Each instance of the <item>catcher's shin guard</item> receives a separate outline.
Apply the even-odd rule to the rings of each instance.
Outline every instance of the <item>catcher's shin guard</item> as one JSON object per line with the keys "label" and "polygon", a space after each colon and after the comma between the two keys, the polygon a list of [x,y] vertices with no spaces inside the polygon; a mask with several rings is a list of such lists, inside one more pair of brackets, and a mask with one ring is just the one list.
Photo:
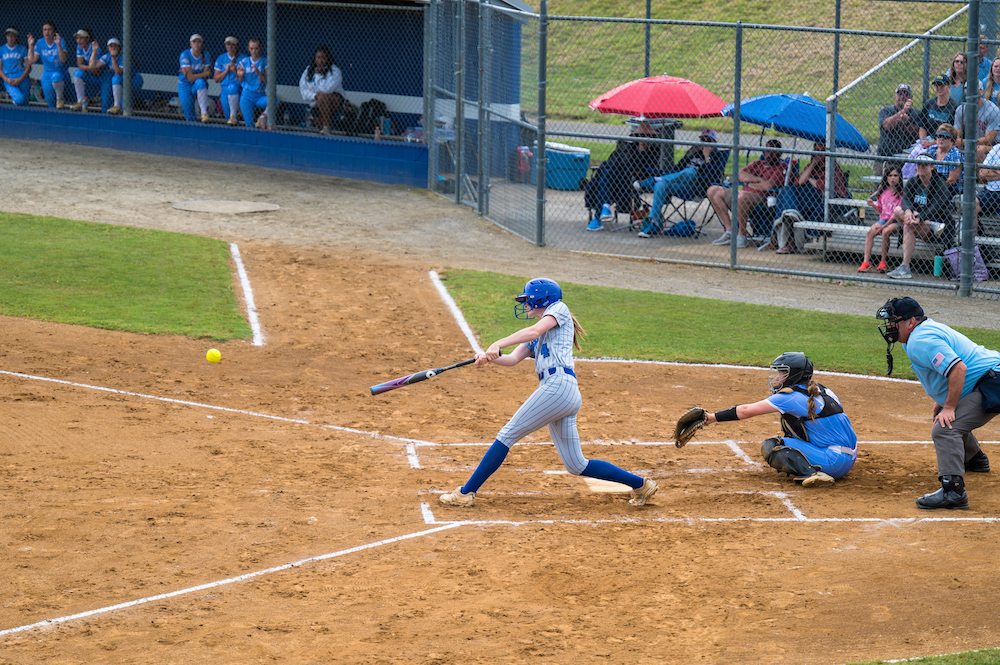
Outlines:
{"label": "catcher's shin guard", "polygon": [[804,454],[799,450],[784,446],[779,438],[769,438],[762,443],[762,454],[766,462],[772,467],[779,471],[792,476],[798,481],[802,481],[821,472],[819,467],[810,464]]}

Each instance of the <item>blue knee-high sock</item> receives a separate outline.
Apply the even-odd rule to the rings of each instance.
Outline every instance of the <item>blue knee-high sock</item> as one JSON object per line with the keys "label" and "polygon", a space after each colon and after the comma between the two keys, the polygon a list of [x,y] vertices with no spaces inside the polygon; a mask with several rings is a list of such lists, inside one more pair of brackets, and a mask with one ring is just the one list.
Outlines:
{"label": "blue knee-high sock", "polygon": [[605,461],[599,460],[589,460],[581,475],[598,479],[615,482],[626,485],[634,489],[640,488],[644,482],[642,478],[633,474]]}
{"label": "blue knee-high sock", "polygon": [[480,462],[477,468],[470,478],[462,488],[462,493],[467,494],[478,491],[481,486],[502,464],[509,451],[508,447],[497,439],[488,450]]}

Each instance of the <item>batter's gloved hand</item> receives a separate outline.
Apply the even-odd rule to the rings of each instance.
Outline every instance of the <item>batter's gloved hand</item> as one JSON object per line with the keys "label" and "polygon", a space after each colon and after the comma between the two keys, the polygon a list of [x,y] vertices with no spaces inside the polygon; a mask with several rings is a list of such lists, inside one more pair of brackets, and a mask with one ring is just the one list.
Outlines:
{"label": "batter's gloved hand", "polygon": [[699,407],[693,407],[680,417],[676,423],[674,435],[675,444],[677,448],[681,448],[693,438],[697,431],[705,425],[707,420],[705,410]]}

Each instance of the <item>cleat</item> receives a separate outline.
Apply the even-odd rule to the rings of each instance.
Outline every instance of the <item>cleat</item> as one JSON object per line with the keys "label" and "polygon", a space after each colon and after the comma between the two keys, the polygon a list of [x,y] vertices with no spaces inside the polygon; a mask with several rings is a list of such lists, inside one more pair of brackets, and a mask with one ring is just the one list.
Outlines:
{"label": "cleat", "polygon": [[834,478],[823,472],[817,471],[816,473],[803,479],[801,483],[803,487],[823,487],[831,485],[835,482]]}
{"label": "cleat", "polygon": [[261,114],[258,119],[255,126],[259,129],[267,129],[267,120],[265,114]]}
{"label": "cleat", "polygon": [[75,111],[82,111],[84,107],[84,106],[82,102],[78,102],[73,104],[69,107],[70,110]]}
{"label": "cleat", "polygon": [[202,113],[200,117],[200,121],[203,123],[208,123],[210,118],[209,114],[206,112],[207,113]]}
{"label": "cleat", "polygon": [[122,112],[121,106],[115,105],[107,109],[107,114],[116,115],[120,115]]}
{"label": "cleat", "polygon": [[649,479],[645,479],[643,485],[639,488],[632,490],[628,504],[637,507],[645,505],[650,498],[655,494],[658,489],[658,485],[653,481]]}
{"label": "cleat", "polygon": [[235,126],[239,123],[238,119],[234,113],[227,121],[227,124],[231,126]]}
{"label": "cleat", "polygon": [[441,495],[440,500],[442,504],[458,507],[474,507],[475,493],[463,494],[461,485],[453,491]]}
{"label": "cleat", "polygon": [[981,449],[978,453],[964,463],[966,472],[982,473],[986,473],[990,472],[989,460],[985,453]]}
{"label": "cleat", "polygon": [[59,109],[64,109],[65,107],[65,103],[64,99],[60,98],[58,98],[56,104],[56,108]]}

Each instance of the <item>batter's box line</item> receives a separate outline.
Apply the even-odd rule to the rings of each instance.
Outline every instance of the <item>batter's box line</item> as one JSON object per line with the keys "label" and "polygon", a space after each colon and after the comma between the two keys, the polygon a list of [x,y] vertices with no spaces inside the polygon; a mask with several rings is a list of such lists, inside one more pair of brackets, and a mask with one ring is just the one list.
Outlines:
{"label": "batter's box line", "polygon": [[792,517],[739,517],[733,518],[717,517],[635,517],[627,516],[589,520],[569,519],[509,520],[437,520],[428,503],[421,503],[421,513],[427,525],[444,525],[451,524],[489,526],[522,526],[536,524],[554,525],[605,524],[676,523],[691,525],[699,523],[726,523],[751,522],[772,523],[778,522],[789,523],[861,523],[884,524],[895,526],[917,525],[922,523],[951,522],[993,523],[1000,522],[1000,517],[915,517],[893,518],[847,517],[808,518],[788,498],[787,493],[779,491],[743,491],[731,493],[766,495],[781,499],[786,508],[792,513]]}
{"label": "batter's box line", "polygon": [[23,626],[0,630],[0,637],[54,626],[59,624],[105,614],[171,598],[228,585],[310,564],[424,536],[463,526],[462,522],[451,522],[438,524],[432,528],[370,543],[330,553],[312,557],[270,568],[175,591],[52,619],[48,619]]}

